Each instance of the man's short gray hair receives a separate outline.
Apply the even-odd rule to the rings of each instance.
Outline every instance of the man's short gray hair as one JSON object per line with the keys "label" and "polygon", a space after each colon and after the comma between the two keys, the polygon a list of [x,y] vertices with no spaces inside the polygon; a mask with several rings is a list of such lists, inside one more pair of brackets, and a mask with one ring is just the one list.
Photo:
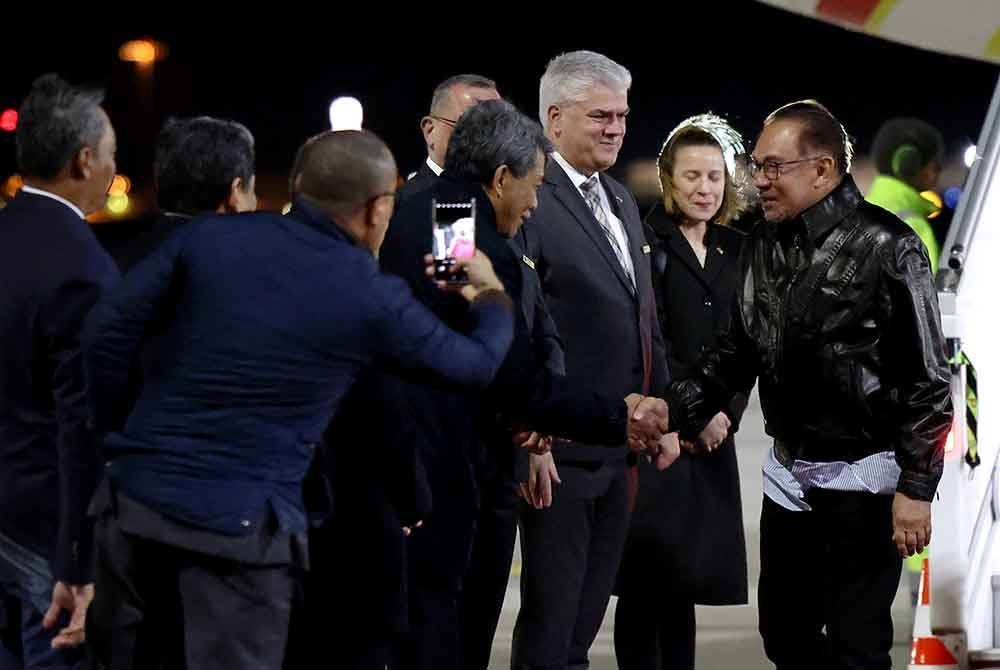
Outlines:
{"label": "man's short gray hair", "polygon": [[54,178],[84,145],[96,148],[107,130],[108,123],[100,107],[105,93],[101,90],[72,86],[58,76],[50,73],[39,77],[33,82],[31,90],[19,108],[19,121],[16,133],[16,150],[19,169],[23,175],[47,179]]}
{"label": "man's short gray hair", "polygon": [[576,51],[559,55],[550,61],[540,81],[539,100],[539,112],[540,120],[544,128],[548,129],[548,110],[550,106],[583,101],[595,86],[603,86],[618,92],[626,93],[631,86],[632,76],[627,69],[604,55],[589,51]]}

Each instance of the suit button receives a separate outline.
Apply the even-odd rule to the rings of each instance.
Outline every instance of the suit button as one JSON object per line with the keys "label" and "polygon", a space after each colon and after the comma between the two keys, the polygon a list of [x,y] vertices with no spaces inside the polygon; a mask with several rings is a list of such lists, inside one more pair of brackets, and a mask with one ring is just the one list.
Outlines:
{"label": "suit button", "polygon": [[249,520],[242,520],[240,524],[244,527],[250,527],[251,523]]}

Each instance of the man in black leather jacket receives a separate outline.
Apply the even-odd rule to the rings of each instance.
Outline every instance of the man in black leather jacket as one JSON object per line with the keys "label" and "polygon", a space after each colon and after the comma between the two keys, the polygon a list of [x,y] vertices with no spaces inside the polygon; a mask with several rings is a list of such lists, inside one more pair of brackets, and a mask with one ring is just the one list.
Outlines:
{"label": "man in black leather jacket", "polygon": [[765,219],[751,230],[730,330],[702,360],[699,376],[673,385],[670,395],[671,428],[693,436],[735,390],[748,393],[757,379],[768,432],[776,442],[764,466],[764,498],[761,525],[760,629],[767,655],[778,668],[889,668],[892,639],[891,603],[898,587],[902,557],[921,551],[931,538],[931,500],[942,472],[944,444],[952,416],[944,337],[928,258],[918,236],[894,215],[865,201],[850,175],[851,143],[841,124],[819,102],[801,101],[783,107],[768,116],[750,159],[750,170],[760,194]]}

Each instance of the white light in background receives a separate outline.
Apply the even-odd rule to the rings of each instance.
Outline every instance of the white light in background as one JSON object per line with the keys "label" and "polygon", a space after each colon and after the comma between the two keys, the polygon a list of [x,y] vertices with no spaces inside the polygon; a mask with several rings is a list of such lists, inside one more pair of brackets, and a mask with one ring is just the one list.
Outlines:
{"label": "white light in background", "polygon": [[976,151],[976,145],[970,145],[966,150],[964,154],[964,161],[967,168],[971,168],[977,156]]}
{"label": "white light in background", "polygon": [[336,98],[330,105],[329,110],[329,117],[332,130],[336,131],[347,130],[361,130],[363,119],[363,108],[361,103],[357,98],[346,96]]}

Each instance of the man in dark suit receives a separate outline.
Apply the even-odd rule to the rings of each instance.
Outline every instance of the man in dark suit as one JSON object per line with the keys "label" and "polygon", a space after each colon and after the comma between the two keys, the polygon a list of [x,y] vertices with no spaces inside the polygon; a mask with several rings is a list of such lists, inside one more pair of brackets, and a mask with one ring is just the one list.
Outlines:
{"label": "man in dark suit", "polygon": [[150,253],[192,217],[212,213],[236,213],[256,210],[254,137],[246,127],[236,122],[206,116],[167,120],[158,137],[153,169],[158,213],[145,220],[99,226],[96,231],[99,239],[118,264],[122,272],[127,272]]}
{"label": "man in dark suit", "polygon": [[25,186],[0,213],[0,343],[0,668],[78,668],[84,663],[79,650],[60,649],[81,643],[85,613],[94,594],[91,573],[91,531],[84,512],[101,468],[97,444],[88,421],[79,340],[83,320],[98,297],[118,279],[112,260],[102,251],[83,216],[104,207],[107,190],[115,174],[115,132],[100,105],[104,93],[72,87],[53,74],[38,78],[22,105],[16,139],[18,163]]}
{"label": "man in dark suit", "polygon": [[[540,84],[540,117],[556,150],[548,164],[534,215],[522,229],[519,242],[538,273],[552,317],[565,344],[565,366],[568,379],[604,393],[622,395],[664,389],[668,376],[656,314],[647,247],[636,202],[623,186],[602,173],[614,164],[624,136],[631,76],[626,69],[600,54],[580,51],[561,55],[550,62]],[[515,627],[512,660],[513,668],[587,668],[589,648],[599,629],[611,593],[628,528],[629,490],[626,452],[558,439],[549,454],[532,456],[532,469],[542,477],[561,482],[549,509],[539,510],[523,504],[520,522],[522,545],[522,604]]]}
{"label": "man in dark suit", "polygon": [[397,207],[415,194],[426,189],[442,173],[449,140],[457,121],[464,111],[480,101],[500,98],[495,82],[485,77],[473,74],[463,74],[450,77],[439,84],[434,90],[428,115],[422,118],[420,125],[427,148],[428,157],[400,188],[397,198]]}
{"label": "man in dark suit", "polygon": [[[535,430],[582,438],[623,450],[629,407],[638,407],[641,397],[593,392],[588,384],[572,384],[549,367],[539,335],[546,330],[534,317],[535,301],[528,301],[529,310],[515,312],[515,340],[496,378],[483,395],[438,385],[412,384],[409,396],[420,425],[418,436],[435,506],[420,530],[414,532],[409,544],[411,633],[393,668],[431,670],[486,668],[507,582],[514,543],[518,484],[511,428],[523,425]],[[382,256],[383,266],[406,278],[419,298],[444,320],[460,330],[468,319],[466,305],[435,289],[425,277],[421,257],[431,249],[430,201],[450,203],[476,201],[476,247],[489,257],[513,300],[523,300],[525,287],[537,285],[538,280],[508,242],[537,203],[536,190],[542,181],[549,144],[540,126],[503,101],[485,101],[468,110],[460,120],[449,146],[444,174],[432,187],[414,197],[396,213]],[[649,400],[648,424],[636,429],[649,431],[648,439],[655,443],[663,435],[652,409],[664,402]]]}
{"label": "man in dark suit", "polygon": [[[94,308],[85,330],[84,347],[94,421],[106,432],[107,476],[91,508],[98,517],[97,596],[88,621],[104,644],[94,647],[111,668],[187,667],[280,668],[284,656],[294,583],[304,561],[306,519],[301,487],[317,442],[344,395],[363,371],[378,359],[403,368],[425,368],[452,382],[475,387],[489,383],[511,342],[510,302],[483,255],[463,261],[472,281],[461,293],[472,305],[476,326],[468,336],[457,335],[416,302],[400,281],[380,274],[374,258],[387,228],[397,176],[393,157],[383,142],[369,132],[327,132],[307,147],[298,179],[300,195],[288,216],[260,213],[207,217],[187,224],[149,256]],[[131,364],[150,331],[162,338],[162,356],[146,374],[137,400],[125,395]]]}

